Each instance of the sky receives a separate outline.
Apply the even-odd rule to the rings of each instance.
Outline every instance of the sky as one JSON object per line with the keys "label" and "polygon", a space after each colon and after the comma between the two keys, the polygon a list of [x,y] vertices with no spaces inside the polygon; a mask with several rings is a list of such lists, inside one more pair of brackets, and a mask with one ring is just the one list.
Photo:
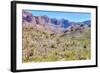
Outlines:
{"label": "sky", "polygon": [[31,12],[33,16],[41,16],[46,15],[50,18],[62,19],[66,19],[72,22],[81,22],[86,21],[91,19],[91,14],[90,13],[86,13],[82,12],[84,13],[80,12],[82,13],[78,12],[64,12],[52,11],[48,11],[34,10],[27,10],[25,11]]}

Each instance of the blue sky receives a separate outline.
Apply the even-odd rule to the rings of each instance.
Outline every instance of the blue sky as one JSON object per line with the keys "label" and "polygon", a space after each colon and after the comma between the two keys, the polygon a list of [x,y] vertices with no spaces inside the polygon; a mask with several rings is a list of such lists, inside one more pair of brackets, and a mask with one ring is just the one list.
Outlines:
{"label": "blue sky", "polygon": [[78,22],[83,22],[84,21],[92,19],[91,18],[91,14],[90,13],[86,13],[82,12],[84,13],[74,12],[64,12],[52,11],[48,11],[34,10],[25,10],[30,12],[34,15],[32,16],[41,16],[46,15],[51,18],[62,19],[68,19],[69,21]]}

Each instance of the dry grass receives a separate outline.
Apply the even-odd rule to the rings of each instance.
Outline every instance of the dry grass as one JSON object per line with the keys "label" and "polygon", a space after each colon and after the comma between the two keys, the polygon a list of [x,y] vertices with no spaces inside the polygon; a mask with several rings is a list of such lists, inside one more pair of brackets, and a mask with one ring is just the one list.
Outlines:
{"label": "dry grass", "polygon": [[[83,33],[78,34],[79,32],[74,33],[76,34],[72,34],[66,35],[68,34],[62,35],[58,35],[50,33],[52,32],[47,31],[43,28],[39,30],[34,27],[24,27],[23,25],[23,35],[22,39],[23,45],[23,58],[22,60],[24,63],[29,62],[44,62],[57,61],[61,61],[76,60],[86,60],[91,58],[91,50],[90,43],[91,45],[90,40],[90,29],[86,29]],[[79,36],[81,37],[78,37]]]}

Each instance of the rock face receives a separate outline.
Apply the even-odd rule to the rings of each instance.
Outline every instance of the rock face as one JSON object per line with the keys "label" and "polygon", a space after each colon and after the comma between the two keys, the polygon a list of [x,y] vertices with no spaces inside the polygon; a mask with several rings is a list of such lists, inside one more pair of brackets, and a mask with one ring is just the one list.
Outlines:
{"label": "rock face", "polygon": [[33,17],[31,13],[23,11],[22,16],[23,22],[27,21],[25,22],[31,22],[32,21],[32,17]]}
{"label": "rock face", "polygon": [[42,26],[46,29],[48,30],[48,27],[50,31],[51,29],[53,32],[57,32],[58,34],[58,31],[61,32],[63,31],[66,32],[74,30],[78,30],[81,31],[85,28],[87,28],[91,26],[91,21],[90,20],[78,23],[68,21],[67,19],[59,19],[59,20],[55,18],[50,18],[47,16],[46,15],[42,16],[36,16],[32,15],[32,13],[24,11],[23,10],[22,16],[23,26],[27,27],[28,25],[28,27],[31,26]]}

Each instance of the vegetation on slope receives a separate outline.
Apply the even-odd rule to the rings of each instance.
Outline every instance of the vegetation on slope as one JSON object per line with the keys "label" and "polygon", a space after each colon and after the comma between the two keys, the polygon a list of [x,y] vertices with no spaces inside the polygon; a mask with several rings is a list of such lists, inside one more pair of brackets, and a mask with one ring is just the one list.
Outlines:
{"label": "vegetation on slope", "polygon": [[[62,61],[77,60],[86,60],[91,58],[90,40],[90,28],[84,29],[84,32],[79,33],[81,32],[78,31],[73,31],[69,34],[63,33],[65,34],[55,34],[42,28],[39,30],[34,27],[24,27],[23,25],[23,35],[22,39],[23,45],[23,57],[22,61],[25,62],[45,62],[58,61]],[[72,33],[73,32],[75,33]]]}

